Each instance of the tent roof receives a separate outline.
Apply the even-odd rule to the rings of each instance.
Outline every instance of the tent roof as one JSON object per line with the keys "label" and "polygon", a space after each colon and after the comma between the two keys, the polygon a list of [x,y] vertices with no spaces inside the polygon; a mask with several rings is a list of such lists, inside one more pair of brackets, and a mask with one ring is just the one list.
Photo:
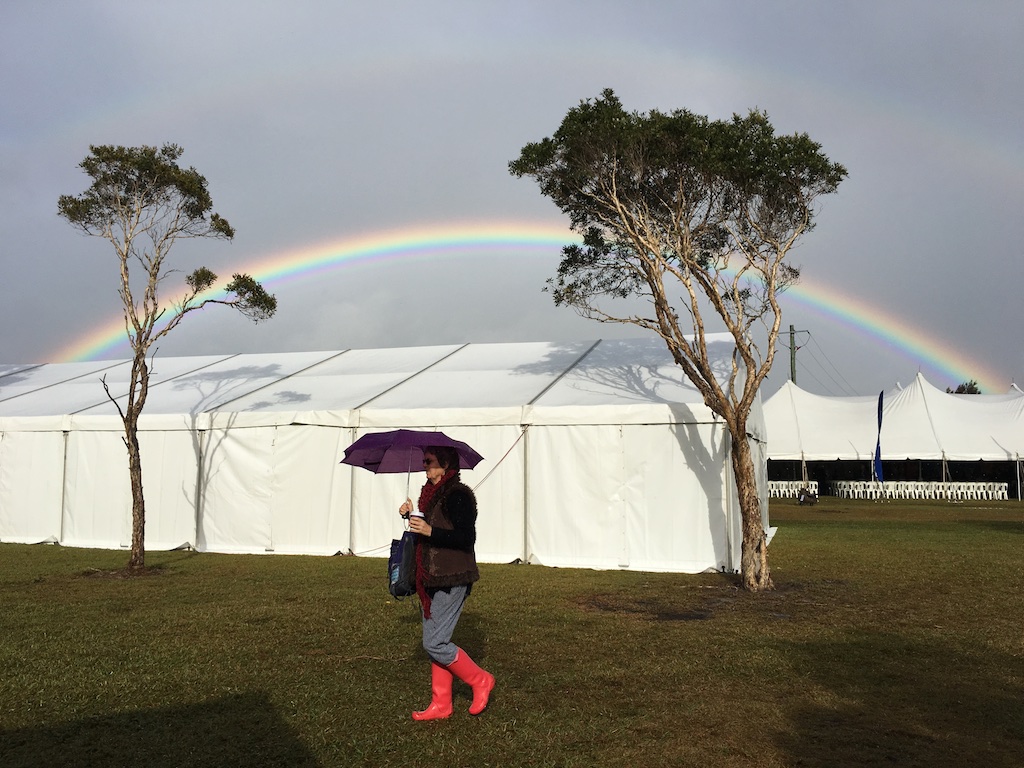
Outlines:
{"label": "tent roof", "polygon": [[[652,409],[661,415],[655,421],[717,421],[672,359],[660,337],[628,340],[470,344],[377,349],[156,358],[143,417],[248,414],[266,424],[285,420],[320,421],[353,425],[351,414],[359,412],[358,423],[367,424],[367,413],[378,426],[390,421],[409,422],[410,413],[434,409],[476,413],[459,419],[481,418],[481,412],[507,409],[507,419],[518,423],[528,407],[532,412],[571,408],[611,408],[615,414],[632,413],[626,420],[651,420]],[[123,405],[129,382],[129,360],[0,367],[0,419],[19,417],[75,417],[78,421],[118,415],[104,391],[101,378]],[[709,350],[723,373],[731,368],[732,338],[726,334],[709,335]]]}
{"label": "tent roof", "polygon": [[810,394],[789,381],[764,403],[764,412],[768,435],[768,455],[770,459],[799,460],[870,459],[874,454],[876,443],[880,444],[882,459],[1012,460],[1024,454],[1024,394],[1018,388],[1001,395],[953,395],[937,389],[919,373],[910,386],[884,393],[881,431],[878,425],[878,396],[856,397],[830,397]]}

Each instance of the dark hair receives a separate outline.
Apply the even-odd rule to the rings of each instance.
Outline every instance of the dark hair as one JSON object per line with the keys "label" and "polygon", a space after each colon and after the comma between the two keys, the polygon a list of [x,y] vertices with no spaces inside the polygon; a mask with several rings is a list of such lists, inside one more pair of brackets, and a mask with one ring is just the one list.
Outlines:
{"label": "dark hair", "polygon": [[437,460],[439,465],[446,470],[453,470],[458,471],[460,467],[460,459],[456,449],[449,446],[433,446],[424,449],[424,453],[430,453],[434,455]]}

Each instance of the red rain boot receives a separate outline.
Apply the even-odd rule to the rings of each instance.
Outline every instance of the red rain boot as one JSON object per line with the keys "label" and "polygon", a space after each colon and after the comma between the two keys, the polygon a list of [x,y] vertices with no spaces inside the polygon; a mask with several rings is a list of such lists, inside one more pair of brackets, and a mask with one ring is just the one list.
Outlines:
{"label": "red rain boot", "polygon": [[432,701],[425,710],[412,712],[412,719],[418,721],[442,719],[450,717],[453,712],[452,696],[453,674],[444,666],[432,661],[431,667],[432,687]]}
{"label": "red rain boot", "polygon": [[473,693],[473,701],[469,709],[470,715],[477,715],[483,712],[488,704],[489,696],[495,685],[495,680],[494,676],[482,669],[460,648],[457,652],[456,659],[447,667],[451,672],[472,687]]}

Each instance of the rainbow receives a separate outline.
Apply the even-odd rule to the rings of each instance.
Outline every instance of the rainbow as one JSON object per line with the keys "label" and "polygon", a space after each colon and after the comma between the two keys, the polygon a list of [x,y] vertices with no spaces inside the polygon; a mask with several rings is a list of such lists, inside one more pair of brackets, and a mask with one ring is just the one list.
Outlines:
{"label": "rainbow", "polygon": [[855,296],[842,293],[833,287],[809,279],[802,275],[799,283],[782,294],[780,301],[784,306],[791,301],[828,321],[849,327],[922,366],[926,366],[944,378],[942,382],[932,381],[937,386],[950,384],[955,385],[974,379],[985,393],[1003,393],[1009,388],[1010,382],[1006,376],[980,360],[964,354],[963,350],[915,327],[904,318]]}
{"label": "rainbow", "polygon": [[[563,226],[515,222],[476,222],[378,232],[350,238],[325,242],[256,259],[246,264],[223,270],[224,274],[247,273],[268,288],[284,285],[342,268],[362,264],[425,259],[462,254],[474,255],[483,251],[513,248],[535,250],[547,254],[556,253],[562,245],[580,239]],[[93,329],[56,352],[52,357],[58,361],[81,361],[130,356],[123,316],[119,316]],[[214,288],[199,295],[199,300],[224,297],[222,289]]]}
{"label": "rainbow", "polygon": [[[414,228],[372,233],[274,254],[225,272],[245,272],[270,288],[359,264],[466,254],[475,255],[483,251],[513,248],[535,250],[553,256],[563,244],[580,239],[562,226],[516,222],[485,222]],[[844,294],[832,287],[803,277],[800,283],[783,294],[782,303],[795,302],[827,320],[847,326],[921,365],[925,365],[953,383],[974,379],[985,392],[1002,392],[1008,385],[1004,375],[943,341],[915,327],[905,319],[857,297]],[[79,361],[129,356],[123,318],[118,317],[93,329],[54,354],[58,361]],[[201,299],[216,298],[223,293],[218,288],[201,295]]]}

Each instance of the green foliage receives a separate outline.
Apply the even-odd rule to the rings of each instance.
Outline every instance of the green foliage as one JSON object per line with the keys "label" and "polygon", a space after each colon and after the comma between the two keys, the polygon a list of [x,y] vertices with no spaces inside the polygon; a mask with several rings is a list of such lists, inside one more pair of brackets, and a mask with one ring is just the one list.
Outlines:
{"label": "green foliage", "polygon": [[236,296],[233,306],[255,322],[267,319],[273,316],[277,307],[276,297],[267,293],[260,283],[247,274],[234,274],[232,280],[226,288],[227,292]]}
{"label": "green foliage", "polygon": [[200,293],[213,285],[217,278],[216,274],[206,267],[199,267],[185,279],[193,293]]}
{"label": "green foliage", "polygon": [[[525,146],[509,167],[513,175],[534,177],[541,191],[569,216],[572,228],[584,236],[584,245],[566,245],[553,288],[554,301],[588,311],[600,296],[656,295],[663,271],[675,269],[680,280],[695,278],[716,305],[721,298],[734,318],[762,314],[767,307],[766,290],[773,293],[799,278],[799,270],[787,264],[773,272],[773,256],[787,251],[794,236],[811,229],[813,200],[834,191],[847,172],[843,166],[831,162],[805,133],[778,137],[763,111],[716,122],[684,110],[644,114],[626,112],[612,90],[605,90],[599,99],[585,101],[568,113],[553,136]],[[738,258],[746,265],[751,283],[740,285],[717,282],[716,277]]]}
{"label": "green foliage", "polygon": [[213,206],[206,179],[193,168],[183,169],[176,163],[184,149],[174,144],[166,144],[160,149],[150,146],[132,147],[106,145],[90,146],[90,154],[79,165],[92,180],[89,190],[77,196],[63,195],[58,200],[58,214],[89,234],[105,235],[111,229],[123,229],[126,224],[137,224],[153,214],[174,214],[174,221],[167,224],[167,229],[187,236],[233,238],[234,232],[229,223],[217,214],[209,215]]}
{"label": "green foliage", "polygon": [[980,389],[976,380],[972,379],[960,384],[953,390],[947,387],[946,392],[956,394],[982,394]]}

